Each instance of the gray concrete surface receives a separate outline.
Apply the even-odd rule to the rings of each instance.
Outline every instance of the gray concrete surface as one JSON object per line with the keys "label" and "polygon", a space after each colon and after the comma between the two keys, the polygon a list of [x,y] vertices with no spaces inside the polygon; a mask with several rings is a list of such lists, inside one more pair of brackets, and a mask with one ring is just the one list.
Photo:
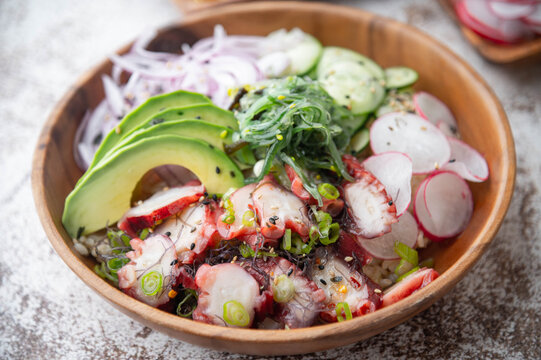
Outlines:
{"label": "gray concrete surface", "polygon": [[[136,323],[114,309],[80,281],[53,251],[46,238],[34,209],[30,183],[31,157],[42,125],[56,103],[78,76],[100,60],[147,28],[168,24],[181,18],[179,11],[167,0],[68,1],[1,0],[0,8],[0,359],[172,359],[179,358],[194,359],[245,358],[200,348],[175,340]],[[501,100],[509,117],[516,142],[518,165],[516,191],[505,222],[487,253],[455,289],[422,314],[397,327],[363,342],[320,353],[294,357],[300,359],[422,358],[427,359],[541,359],[541,275],[540,222],[541,200],[539,176],[541,172],[541,63],[500,67],[486,62],[467,44],[451,21],[434,0],[371,0],[337,2],[361,7],[417,26],[446,44],[471,64],[487,81]]]}

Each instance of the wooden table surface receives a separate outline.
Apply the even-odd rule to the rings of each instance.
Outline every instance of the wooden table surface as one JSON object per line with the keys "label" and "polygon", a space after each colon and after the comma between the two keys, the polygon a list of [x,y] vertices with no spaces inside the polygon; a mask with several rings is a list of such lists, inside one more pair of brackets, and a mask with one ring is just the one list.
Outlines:
{"label": "wooden table surface", "polygon": [[[168,24],[181,19],[182,15],[170,0],[129,0],[78,2],[67,0],[2,0],[0,6],[0,220],[0,359],[157,359],[192,359],[249,358],[204,349],[180,342],[136,323],[114,309],[80,281],[51,249],[35,213],[30,184],[31,157],[42,125],[56,103],[80,74],[146,29]],[[487,81],[501,100],[509,117],[516,142],[518,166],[516,191],[505,221],[489,251],[455,289],[422,314],[399,326],[364,342],[320,353],[294,357],[299,359],[422,358],[430,359],[471,358],[541,359],[541,192],[541,63],[526,63],[504,66],[488,63],[465,41],[457,28],[434,0],[367,0],[334,2],[360,7],[416,26],[443,42],[472,65]]]}

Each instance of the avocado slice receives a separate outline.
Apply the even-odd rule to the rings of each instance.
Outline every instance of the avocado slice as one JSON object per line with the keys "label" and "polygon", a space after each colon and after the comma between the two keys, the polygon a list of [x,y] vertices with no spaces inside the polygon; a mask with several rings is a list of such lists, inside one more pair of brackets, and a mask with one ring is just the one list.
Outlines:
{"label": "avocado slice", "polygon": [[224,144],[232,144],[232,135],[233,131],[226,127],[199,120],[175,120],[177,121],[164,122],[145,128],[141,128],[132,132],[118,142],[98,164],[106,161],[122,148],[133,143],[145,138],[162,135],[177,135],[202,140],[212,145],[221,151],[225,151]]}
{"label": "avocado slice", "polygon": [[206,96],[188,91],[179,90],[171,93],[155,96],[150,98],[138,107],[125,116],[123,120],[105,137],[97,151],[92,162],[88,168],[91,169],[106,155],[111,148],[115,146],[124,135],[128,134],[135,128],[150,117],[159,112],[170,108],[205,103],[210,103],[210,101]]}
{"label": "avocado slice", "polygon": [[76,187],[66,198],[62,221],[66,230],[71,237],[76,237],[80,229],[80,234],[88,234],[103,228],[108,224],[114,224],[130,207],[131,195],[137,183],[144,174],[151,169],[161,165],[172,164],[183,166],[193,172],[205,186],[208,193],[213,194],[223,194],[231,188],[238,188],[243,186],[244,182],[243,174],[232,160],[226,154],[207,142],[177,135],[159,135],[142,139],[129,144],[119,150],[105,162],[98,164]]}
{"label": "avocado slice", "polygon": [[[143,122],[136,128],[133,131],[152,126],[157,123],[177,120],[190,119],[195,119],[227,127],[233,130],[238,130],[238,123],[234,115],[231,111],[225,110],[212,104],[198,104],[194,105],[171,108],[154,114]],[[130,134],[126,134],[124,137],[128,136]]]}

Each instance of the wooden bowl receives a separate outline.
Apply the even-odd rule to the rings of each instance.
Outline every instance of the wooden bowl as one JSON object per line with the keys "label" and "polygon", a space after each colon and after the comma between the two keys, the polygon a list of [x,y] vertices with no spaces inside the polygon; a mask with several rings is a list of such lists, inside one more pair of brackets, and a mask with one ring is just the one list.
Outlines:
{"label": "wooden bowl", "polygon": [[231,329],[187,320],[151,307],[124,294],[99,277],[92,270],[93,260],[81,256],[74,250],[72,242],[61,223],[64,200],[82,173],[76,165],[72,155],[74,133],[86,110],[95,107],[104,96],[100,75],[111,71],[111,63],[106,61],[84,76],[66,95],[53,112],[44,127],[34,157],[32,178],[35,201],[44,228],[55,250],[67,264],[85,283],[124,313],[150,327],[187,342],[210,348],[232,352],[263,355],[293,354],[319,351],[363,340],[405,321],[429,306],[454,287],[486,249],[502,222],[512,195],[515,173],[515,157],[513,140],[509,125],[501,105],[487,84],[462,60],[445,47],[425,34],[409,26],[353,8],[320,3],[278,2],[256,2],[226,6],[197,13],[185,19],[182,24],[162,30],[154,46],[163,49],[211,35],[215,24],[223,24],[229,33],[264,35],[276,29],[298,27],[316,36],[325,45],[335,45],[351,48],[369,56],[383,66],[404,65],[416,69],[420,74],[417,86],[441,98],[454,111],[463,138],[486,156],[490,171],[490,180],[480,184],[471,184],[475,202],[473,218],[465,232],[456,240],[443,244],[434,244],[429,250],[435,258],[436,269],[442,274],[432,284],[396,304],[350,321],[292,330]]}

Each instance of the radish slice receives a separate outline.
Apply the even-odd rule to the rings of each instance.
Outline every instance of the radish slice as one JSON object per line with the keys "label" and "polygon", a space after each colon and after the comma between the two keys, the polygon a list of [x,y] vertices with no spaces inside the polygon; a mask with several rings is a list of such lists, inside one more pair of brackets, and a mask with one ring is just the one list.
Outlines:
{"label": "radish slice", "polygon": [[391,305],[421,289],[436,279],[440,275],[435,270],[428,268],[423,268],[408,276],[390,288],[385,291],[382,302],[382,308]]}
{"label": "radish slice", "polygon": [[443,121],[441,121],[436,124],[436,125],[447,137],[451,137],[456,138],[458,134],[458,130],[454,127],[448,124]]}
{"label": "radish slice", "polygon": [[538,4],[533,12],[527,16],[522,19],[522,20],[528,24],[541,26],[541,4]]}
{"label": "radish slice", "polygon": [[442,170],[449,170],[456,173],[466,180],[474,182],[481,182],[486,180],[489,175],[489,170],[486,161],[482,155],[473,148],[462,141],[452,138],[448,138],[451,149],[451,160],[446,165],[442,167]]}
{"label": "radish slice", "polygon": [[434,241],[439,241],[457,236],[465,229],[469,222],[473,211],[473,201],[472,194],[466,182],[459,176],[453,172],[445,171],[434,174],[423,181],[418,190],[414,202],[414,212],[418,222],[425,234]]}
{"label": "radish slice", "polygon": [[417,223],[412,215],[408,212],[406,212],[400,218],[398,223],[393,224],[391,232],[377,238],[372,239],[356,238],[361,247],[374,257],[383,260],[392,260],[399,259],[399,257],[394,250],[394,245],[396,241],[398,241],[412,248],[415,246],[419,232]]}
{"label": "radish slice", "polygon": [[428,120],[435,125],[442,122],[450,126],[451,129],[457,129],[457,124],[455,118],[449,108],[438,98],[426,92],[417,92],[413,97],[414,107],[420,116]]}
{"label": "radish slice", "polygon": [[397,152],[388,152],[369,157],[362,163],[365,169],[371,172],[385,187],[387,193],[392,199],[396,207],[397,216],[401,216],[407,209],[411,201],[411,190],[412,162],[410,158],[405,154]]}
{"label": "radish slice", "polygon": [[528,3],[507,2],[499,1],[490,1],[488,4],[489,7],[496,16],[502,19],[517,19],[528,15],[532,13],[535,9],[534,4]]}
{"label": "radish slice", "polygon": [[413,165],[413,174],[419,174],[428,173],[437,169],[448,161],[451,153],[449,144],[446,137],[438,128],[419,116],[413,114],[389,113],[377,119],[373,124],[370,130],[370,141],[373,152],[378,154],[390,151],[395,151],[404,153],[411,158]]}

